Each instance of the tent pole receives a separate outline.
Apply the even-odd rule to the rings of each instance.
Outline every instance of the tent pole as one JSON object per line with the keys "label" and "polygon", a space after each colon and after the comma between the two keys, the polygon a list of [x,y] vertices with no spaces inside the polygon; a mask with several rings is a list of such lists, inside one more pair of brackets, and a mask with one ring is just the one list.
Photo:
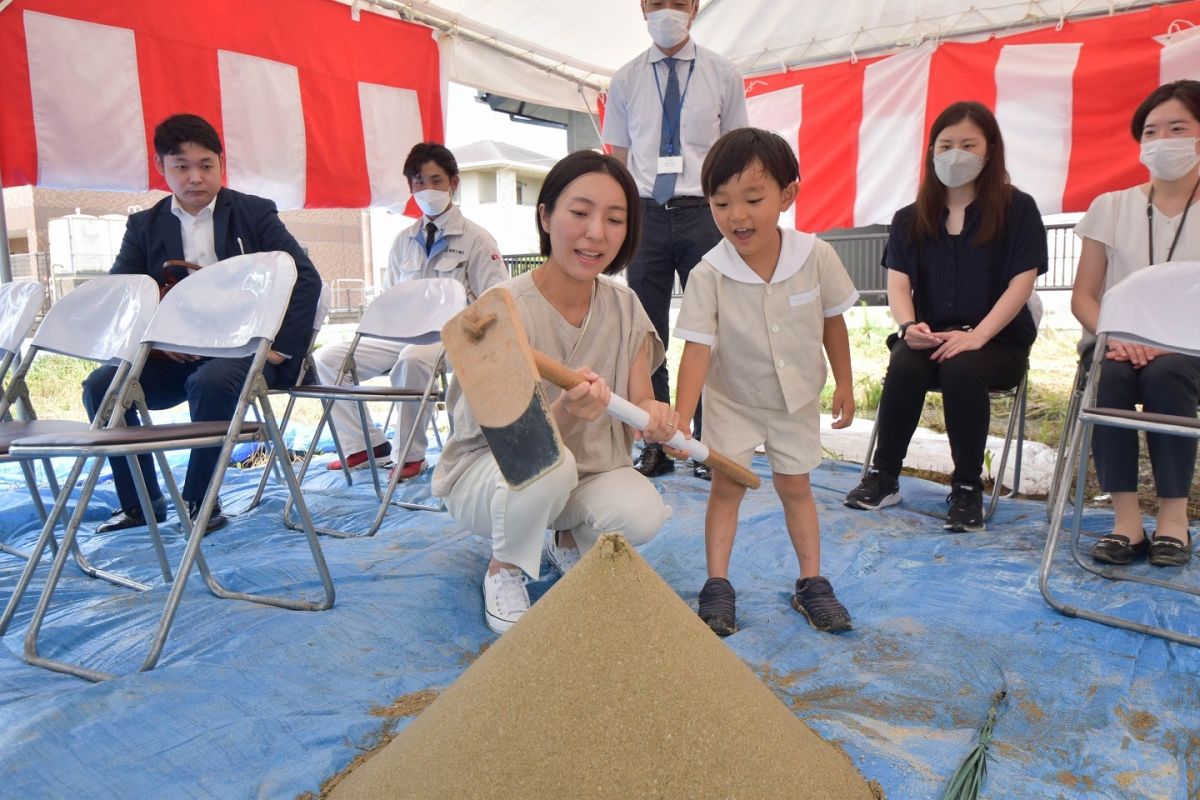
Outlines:
{"label": "tent pole", "polygon": [[4,204],[3,187],[0,185],[0,284],[13,282],[11,261],[9,249],[8,232]]}

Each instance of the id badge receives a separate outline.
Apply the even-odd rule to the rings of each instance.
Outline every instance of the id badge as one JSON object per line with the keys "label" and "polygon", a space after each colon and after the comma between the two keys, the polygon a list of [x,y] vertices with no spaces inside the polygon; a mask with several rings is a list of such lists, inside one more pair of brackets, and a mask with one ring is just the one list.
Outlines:
{"label": "id badge", "polygon": [[683,172],[683,156],[660,156],[657,161],[657,174],[663,175],[666,174],[679,174]]}

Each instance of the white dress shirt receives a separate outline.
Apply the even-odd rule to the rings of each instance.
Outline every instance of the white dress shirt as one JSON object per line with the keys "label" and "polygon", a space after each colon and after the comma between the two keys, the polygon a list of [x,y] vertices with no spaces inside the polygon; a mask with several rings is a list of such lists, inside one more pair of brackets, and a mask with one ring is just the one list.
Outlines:
{"label": "white dress shirt", "polygon": [[180,206],[177,198],[172,194],[171,211],[180,221],[184,260],[202,266],[207,266],[218,261],[215,251],[215,236],[213,216],[217,196],[194,216]]}
{"label": "white dress shirt", "polygon": [[[680,132],[684,170],[676,180],[675,196],[702,196],[700,174],[702,163],[710,147],[722,134],[748,125],[744,86],[741,75],[735,65],[715,52],[699,46],[691,38],[674,56],[682,101]],[[655,45],[619,69],[611,81],[605,108],[603,140],[607,145],[629,149],[628,165],[642,197],[650,197],[655,180],[660,149],[663,114],[661,91],[665,94],[667,82],[666,65],[661,63],[667,56]]]}

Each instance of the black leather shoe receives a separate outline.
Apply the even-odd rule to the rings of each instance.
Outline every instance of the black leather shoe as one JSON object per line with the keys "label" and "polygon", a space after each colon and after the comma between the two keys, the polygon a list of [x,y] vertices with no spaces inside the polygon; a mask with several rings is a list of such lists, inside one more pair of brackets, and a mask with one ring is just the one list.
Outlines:
{"label": "black leather shoe", "polygon": [[692,460],[692,472],[693,476],[702,480],[708,481],[712,481],[712,469],[705,463]]}
{"label": "black leather shoe", "polygon": [[[215,504],[206,528],[205,535],[213,532],[223,527],[227,524],[228,520],[223,514],[219,500]],[[202,503],[198,501],[186,501],[188,518],[195,521],[199,513]]]}
{"label": "black leather shoe", "polygon": [[674,471],[674,462],[657,443],[645,446],[634,465],[635,470],[649,478],[671,473]]}
{"label": "black leather shoe", "polygon": [[1150,549],[1150,541],[1143,529],[1143,539],[1132,545],[1128,536],[1112,533],[1107,534],[1099,539],[1094,546],[1092,552],[1093,559],[1100,563],[1122,566],[1130,564],[1136,559],[1144,557]]}
{"label": "black leather shoe", "polygon": [[[131,508],[115,510],[107,521],[96,527],[96,533],[107,533],[132,528],[146,526],[147,522],[140,506],[135,506]],[[153,504],[156,521],[160,523],[165,522],[167,514],[165,498],[159,497]]]}

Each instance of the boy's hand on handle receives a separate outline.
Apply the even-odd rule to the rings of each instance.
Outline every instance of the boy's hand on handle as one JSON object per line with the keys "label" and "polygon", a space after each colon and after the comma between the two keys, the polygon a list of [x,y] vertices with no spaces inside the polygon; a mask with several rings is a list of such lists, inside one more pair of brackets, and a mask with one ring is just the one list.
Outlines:
{"label": "boy's hand on handle", "polygon": [[590,368],[585,367],[575,371],[582,382],[570,389],[565,389],[555,403],[572,416],[589,421],[594,420],[605,414],[612,393],[604,380]]}
{"label": "boy's hand on handle", "polygon": [[835,385],[831,403],[831,410],[834,417],[831,428],[840,429],[850,426],[853,421],[856,411],[852,387]]}
{"label": "boy's hand on handle", "polygon": [[652,400],[646,400],[638,406],[649,414],[649,420],[645,428],[640,431],[635,431],[635,437],[653,443],[660,443],[669,440],[675,433],[678,427],[678,413],[668,404]]}

